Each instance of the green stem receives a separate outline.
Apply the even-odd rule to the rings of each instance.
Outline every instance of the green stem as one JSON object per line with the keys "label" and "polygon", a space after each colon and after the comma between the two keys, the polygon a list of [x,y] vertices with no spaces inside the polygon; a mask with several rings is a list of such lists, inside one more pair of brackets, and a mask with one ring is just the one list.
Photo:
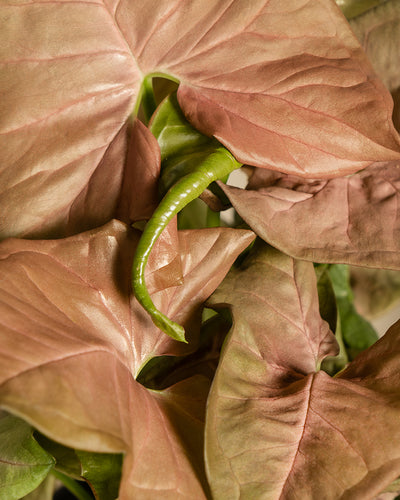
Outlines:
{"label": "green stem", "polygon": [[148,222],[137,247],[133,263],[132,274],[132,284],[137,299],[150,315],[155,325],[174,339],[186,342],[183,327],[169,319],[154,306],[145,283],[145,270],[151,250],[159,237],[172,218],[189,203],[195,199],[207,188],[209,184],[225,176],[242,165],[225,149],[221,147],[209,155],[203,163],[192,172],[178,180],[175,185],[171,187],[164,197]]}
{"label": "green stem", "polygon": [[219,227],[221,222],[220,217],[220,213],[214,211],[207,207],[206,223],[207,227]]}
{"label": "green stem", "polygon": [[148,124],[151,118],[157,107],[153,91],[152,76],[146,76],[142,82],[142,86],[141,103],[145,124]]}
{"label": "green stem", "polygon": [[93,500],[93,498],[80,484],[70,477],[60,472],[55,469],[52,469],[51,473],[56,479],[60,480],[63,484],[71,493],[75,495],[78,500]]}

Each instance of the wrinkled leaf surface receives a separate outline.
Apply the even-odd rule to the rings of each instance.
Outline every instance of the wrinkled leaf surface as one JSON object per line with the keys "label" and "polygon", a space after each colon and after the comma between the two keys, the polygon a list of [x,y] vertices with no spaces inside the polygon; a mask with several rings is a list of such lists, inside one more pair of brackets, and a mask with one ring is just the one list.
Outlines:
{"label": "wrinkled leaf surface", "polygon": [[[157,488],[167,498],[203,498],[206,487],[201,463],[204,409],[209,383],[204,377],[182,382],[162,393],[150,392],[133,379],[145,361],[155,355],[183,353],[181,344],[173,341],[158,330],[130,294],[130,274],[132,255],[139,235],[127,229],[123,223],[112,222],[105,227],[62,240],[37,241],[7,240],[1,244],[0,275],[0,405],[25,418],[52,439],[72,448],[98,452],[125,453],[120,498],[145,498]],[[152,297],[166,314],[184,323],[193,332],[192,321],[197,325],[203,302],[220,282],[235,258],[255,237],[251,232],[226,229],[214,229],[209,231],[188,231],[179,234],[179,247],[185,284],[156,291]],[[197,347],[194,335],[189,350]],[[154,273],[156,266],[154,262],[148,271]],[[148,468],[149,461],[160,465]]]}
{"label": "wrinkled leaf surface", "polygon": [[207,135],[215,135],[241,162],[307,176],[334,176],[358,170],[372,162],[399,158],[399,139],[390,120],[392,105],[390,96],[376,76],[334,0],[324,2],[263,0],[251,2],[224,0],[205,4],[201,0],[159,1],[102,0],[46,2],[35,0],[22,3],[3,2],[1,6],[0,93],[8,97],[1,101],[0,156],[1,212],[0,230],[2,236],[59,235],[76,230],[76,224],[86,227],[106,222],[114,213],[123,176],[126,146],[126,123],[134,110],[144,76],[149,73],[170,75],[181,82],[177,96],[185,114],[194,126]]}
{"label": "wrinkled leaf surface", "polygon": [[344,263],[376,268],[400,269],[400,218],[398,214],[398,206],[400,199],[400,165],[397,161],[386,164],[377,164],[351,176],[327,180],[303,180],[294,176],[279,176],[258,168],[251,180],[247,190],[222,185],[225,192],[240,215],[260,237],[275,247],[296,258],[317,262]]}
{"label": "wrinkled leaf surface", "polygon": [[257,498],[280,499],[285,498],[371,499],[399,475],[400,469],[400,388],[398,375],[400,364],[399,323],[371,348],[364,352],[338,377],[332,378],[323,371],[317,371],[318,361],[328,354],[335,354],[334,337],[319,317],[315,279],[312,264],[295,260],[272,249],[258,253],[241,271],[231,272],[209,302],[214,308],[230,306],[235,324],[225,346],[209,398],[206,429],[206,454],[207,472],[215,498]]}

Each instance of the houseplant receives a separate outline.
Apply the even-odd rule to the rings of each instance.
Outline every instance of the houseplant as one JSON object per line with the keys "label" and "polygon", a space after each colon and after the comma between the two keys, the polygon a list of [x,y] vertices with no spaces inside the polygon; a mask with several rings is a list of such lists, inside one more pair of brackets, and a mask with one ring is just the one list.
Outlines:
{"label": "houseplant", "polygon": [[[391,119],[392,101],[335,2],[242,2],[131,2],[61,0],[57,2],[4,2],[0,7],[2,26],[2,109],[1,198],[0,405],[7,413],[2,415],[2,495],[9,500],[29,493],[51,472],[64,479],[83,477],[99,498],[258,498],[350,498],[372,498],[400,475],[398,358],[398,323],[378,342],[359,353],[376,339],[352,308],[344,264],[399,269],[397,212],[400,142]],[[202,196],[216,210],[232,204],[242,220],[233,226],[178,230],[174,217],[155,243],[146,267],[145,284],[157,310],[184,327],[186,344],[162,333],[132,294],[131,269],[142,226],[159,204],[159,189],[200,167],[217,151],[248,167],[251,175],[247,191],[218,183]],[[176,98],[173,83],[156,96],[155,78],[179,84]],[[214,225],[215,217],[208,214],[204,226]],[[346,317],[357,326],[349,330]]]}

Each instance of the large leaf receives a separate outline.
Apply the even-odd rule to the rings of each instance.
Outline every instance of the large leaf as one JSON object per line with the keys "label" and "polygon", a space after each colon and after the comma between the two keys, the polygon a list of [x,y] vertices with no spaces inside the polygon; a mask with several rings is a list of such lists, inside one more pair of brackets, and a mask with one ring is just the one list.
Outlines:
{"label": "large leaf", "polygon": [[235,324],[227,340],[209,397],[206,430],[206,465],[214,498],[247,499],[258,498],[279,499],[310,498],[339,499],[371,499],[400,474],[400,381],[398,374],[400,367],[400,323],[396,324],[378,343],[360,355],[340,376],[333,378],[318,369],[319,362],[326,354],[334,354],[333,336],[319,317],[315,278],[311,263],[294,260],[272,249],[257,253],[242,270],[231,272],[209,302],[214,307],[225,307],[230,304]]}
{"label": "large leaf", "polygon": [[[139,234],[131,231],[122,223],[112,222],[105,227],[62,240],[39,241],[5,240],[0,247],[0,406],[22,416],[51,438],[69,447],[99,452],[126,453],[120,498],[147,498],[155,495],[155,490],[166,498],[203,498],[206,486],[199,458],[202,454],[202,423],[209,381],[203,377],[180,382],[165,392],[151,392],[133,379],[143,365],[150,357],[168,353],[176,355],[196,348],[197,325],[203,302],[220,282],[238,254],[247,246],[254,236],[251,232],[222,229],[183,232],[178,235],[185,284],[153,292],[153,299],[163,312],[186,325],[190,340],[188,348],[171,339],[157,329],[130,293],[130,273],[132,256]],[[157,263],[153,261],[148,272],[156,271]]]}
{"label": "large leaf", "polygon": [[0,500],[17,500],[34,490],[45,478],[54,465],[55,461],[52,456],[42,449],[33,436],[33,430],[30,425],[18,418],[0,411]]}
{"label": "large leaf", "polygon": [[109,0],[44,2],[36,0],[29,2],[2,2],[0,16],[1,63],[0,94],[7,97],[1,101],[1,236],[59,234],[73,230],[77,219],[80,225],[101,224],[113,215],[121,183],[126,145],[125,125],[135,106],[145,74],[169,74],[181,82],[178,99],[187,117],[200,131],[216,137],[236,155],[239,161],[307,176],[332,176],[358,170],[370,162],[399,158],[399,139],[390,120],[392,102],[388,93],[377,78],[334,0],[321,2],[264,0],[253,2],[222,0],[205,4],[200,0],[183,0],[172,3],[167,0]]}
{"label": "large leaf", "polygon": [[352,176],[326,180],[306,180],[293,176],[278,176],[264,170],[258,169],[252,178],[247,190],[226,186],[222,186],[225,192],[240,215],[258,235],[275,247],[294,257],[317,262],[344,263],[379,268],[400,269],[400,241],[398,237],[400,229],[400,218],[398,212],[398,205],[400,201],[400,191],[399,162],[391,162],[387,164],[376,164]]}

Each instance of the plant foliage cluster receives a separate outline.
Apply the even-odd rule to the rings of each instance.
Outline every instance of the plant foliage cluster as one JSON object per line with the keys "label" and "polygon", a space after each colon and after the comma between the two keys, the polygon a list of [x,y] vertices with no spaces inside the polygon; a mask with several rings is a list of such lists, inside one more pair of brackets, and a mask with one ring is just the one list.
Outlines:
{"label": "plant foliage cluster", "polygon": [[[354,305],[364,296],[363,311],[377,310],[375,297],[363,283],[380,282],[383,296],[399,297],[395,271],[400,270],[400,164],[399,109],[400,9],[398,0],[311,0],[145,0],[1,0],[0,5],[0,427],[0,500],[51,499],[58,478],[81,500],[91,497],[78,481],[87,481],[97,500],[184,499],[374,499],[386,489],[396,495],[400,473],[400,321],[380,338]],[[248,180],[245,189],[227,183],[228,173],[242,166]],[[231,206],[236,214],[232,223],[221,223],[219,214]]]}

